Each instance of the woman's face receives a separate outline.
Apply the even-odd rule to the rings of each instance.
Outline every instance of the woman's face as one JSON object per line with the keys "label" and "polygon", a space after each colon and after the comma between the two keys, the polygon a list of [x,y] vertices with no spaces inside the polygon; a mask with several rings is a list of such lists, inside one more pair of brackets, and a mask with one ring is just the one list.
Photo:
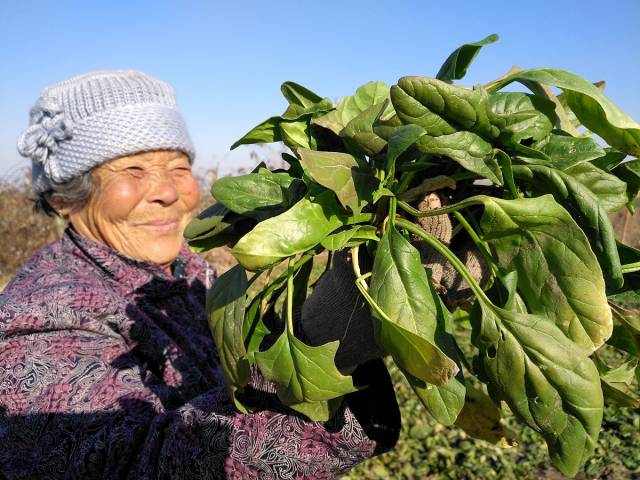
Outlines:
{"label": "woman's face", "polygon": [[183,232],[199,199],[198,185],[192,174],[188,157],[180,151],[162,150],[142,153],[114,159],[98,167],[92,173],[96,189],[82,209],[68,212],[70,221],[79,234],[111,247],[129,257],[162,265],[168,267],[177,256],[183,241]]}

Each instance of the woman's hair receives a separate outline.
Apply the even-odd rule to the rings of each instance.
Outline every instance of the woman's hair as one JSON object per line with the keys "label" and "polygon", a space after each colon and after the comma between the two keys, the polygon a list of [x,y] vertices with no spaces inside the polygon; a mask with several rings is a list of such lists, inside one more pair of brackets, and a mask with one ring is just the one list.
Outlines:
{"label": "woman's hair", "polygon": [[34,200],[34,209],[36,212],[43,213],[49,216],[60,215],[51,203],[52,199],[58,200],[74,209],[83,207],[94,190],[95,184],[90,170],[84,173],[65,182],[60,183],[50,182],[51,189],[45,192],[38,193]]}

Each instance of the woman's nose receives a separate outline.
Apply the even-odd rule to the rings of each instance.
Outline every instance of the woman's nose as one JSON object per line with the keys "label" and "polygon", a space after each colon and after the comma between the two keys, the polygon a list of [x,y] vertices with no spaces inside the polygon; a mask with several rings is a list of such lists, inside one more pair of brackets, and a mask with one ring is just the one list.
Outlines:
{"label": "woman's nose", "polygon": [[152,176],[151,183],[149,190],[149,200],[152,202],[157,202],[166,205],[172,204],[178,200],[179,196],[178,190],[176,187],[175,181],[169,172],[163,172]]}

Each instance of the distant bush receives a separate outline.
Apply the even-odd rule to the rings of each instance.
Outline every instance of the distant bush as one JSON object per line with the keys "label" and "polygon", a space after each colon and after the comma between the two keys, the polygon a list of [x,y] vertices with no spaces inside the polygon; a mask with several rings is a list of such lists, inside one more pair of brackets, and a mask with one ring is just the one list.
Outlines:
{"label": "distant bush", "polygon": [[29,183],[16,184],[0,180],[0,290],[13,277],[22,264],[38,249],[57,238],[61,232],[61,225],[53,219],[34,212],[33,207],[31,187]]}

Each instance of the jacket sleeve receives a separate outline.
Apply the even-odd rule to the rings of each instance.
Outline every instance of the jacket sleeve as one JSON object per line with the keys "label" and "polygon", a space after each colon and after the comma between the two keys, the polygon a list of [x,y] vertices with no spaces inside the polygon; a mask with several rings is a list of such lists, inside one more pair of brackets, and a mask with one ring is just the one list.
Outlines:
{"label": "jacket sleeve", "polygon": [[[375,453],[376,442],[369,438],[349,408],[345,407],[328,423],[309,422],[289,412],[273,407],[265,400],[265,409],[249,414],[239,414],[231,409],[222,381],[215,388],[174,409],[165,409],[159,399],[161,389],[170,388],[160,382],[151,382],[146,365],[141,365],[121,337],[79,328],[35,332],[16,332],[0,337],[0,467],[5,478],[133,478],[212,479],[222,478],[334,478]],[[256,377],[254,386],[268,397],[270,385]]]}

